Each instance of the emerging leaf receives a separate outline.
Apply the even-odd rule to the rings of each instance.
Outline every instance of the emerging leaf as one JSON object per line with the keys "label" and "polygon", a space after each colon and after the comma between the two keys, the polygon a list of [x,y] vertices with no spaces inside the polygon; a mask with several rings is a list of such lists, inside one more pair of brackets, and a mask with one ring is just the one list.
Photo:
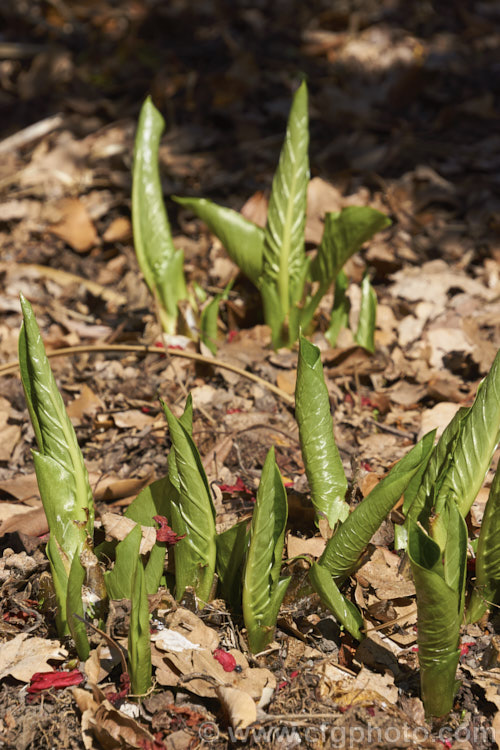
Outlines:
{"label": "emerging leaf", "polygon": [[[421,523],[432,535],[443,551],[446,547],[448,532],[445,509],[452,497],[463,517],[467,515],[484,479],[500,436],[500,351],[496,357],[489,373],[481,385],[472,407],[468,409],[460,409],[443,433],[436,447],[415,499],[408,512],[412,519]],[[433,518],[431,531],[429,522]]]}
{"label": "emerging leaf", "polygon": [[262,273],[264,237],[264,232],[260,227],[244,218],[239,212],[218,205],[206,199],[184,198],[172,196],[173,200],[193,211],[220,240],[231,258],[243,273],[252,281],[255,286],[259,287]]}
{"label": "emerging leaf", "polygon": [[158,161],[158,153],[160,137],[164,127],[164,120],[148,96],[141,110],[135,144],[132,195],[132,211],[134,242],[138,262],[147,284],[153,294],[157,295],[160,305],[160,314],[165,332],[175,334],[178,311],[178,302],[187,298],[183,267],[184,260],[182,251],[174,248],[168,219],[163,200]]}
{"label": "emerging leaf", "polygon": [[173,449],[174,462],[169,468],[169,476],[172,487],[170,506],[170,520],[175,533],[180,536],[185,535],[174,547],[176,571],[176,596],[180,600],[186,587],[191,586],[195,589],[197,596],[204,601],[209,600],[215,574],[216,548],[215,513],[208,483],[198,451],[188,430],[183,423],[183,418],[177,419],[163,402],[162,404],[169,426]]}
{"label": "emerging leaf", "polygon": [[476,558],[476,582],[467,611],[467,622],[477,622],[490,607],[500,604],[500,464],[498,465],[492,484],[481,525]]}
{"label": "emerging leaf", "polygon": [[500,439],[500,351],[499,351],[487,376],[481,385],[473,405],[461,423],[461,429],[453,453],[453,461],[445,476],[440,491],[440,496],[453,496],[463,517],[465,518],[480,489],[497,445]]}
{"label": "emerging leaf", "polygon": [[337,582],[341,582],[355,571],[361,556],[373,535],[404,492],[414,474],[418,471],[422,464],[428,461],[432,451],[435,431],[426,435],[391,470],[385,478],[380,481],[363,501],[358,505],[328,542],[319,563],[328,570]]}
{"label": "emerging leaf", "polygon": [[319,563],[314,563],[308,573],[310,581],[314,589],[321,599],[324,605],[327,606],[334,615],[337,621],[342,624],[351,635],[358,640],[362,640],[365,637],[361,631],[363,624],[363,619],[357,607],[344,596],[339,590],[329,571]]}
{"label": "emerging leaf", "polygon": [[[94,514],[93,501],[87,472],[72,424],[68,417],[49,364],[36,320],[29,302],[21,295],[23,318],[19,339],[19,361],[23,387],[39,450],[32,452],[42,501],[50,530],[50,540],[47,548],[58,604],[57,624],[61,636],[68,633],[67,609],[68,581],[74,558],[78,558],[84,548],[92,545]],[[79,654],[85,653],[88,646],[83,636],[79,640]],[[71,590],[72,603],[75,604],[77,596],[74,581]]]}
{"label": "emerging leaf", "polygon": [[[170,516],[170,503],[169,494],[174,494],[168,476],[154,482],[143,489],[131,504],[125,513],[126,517],[143,526],[154,526],[154,516]],[[166,545],[158,541],[151,551],[145,569],[145,583],[147,594],[151,595],[156,593],[160,584],[163,575],[166,550]]]}
{"label": "emerging leaf", "polygon": [[377,302],[376,294],[370,282],[368,275],[365,274],[361,286],[361,300],[358,327],[355,338],[357,344],[373,354],[375,350],[374,336],[375,330]]}
{"label": "emerging leaf", "polygon": [[248,522],[243,520],[217,536],[217,570],[223,598],[229,603],[232,611],[237,612],[241,610],[242,581],[242,571],[248,544],[249,535],[247,530]]}
{"label": "emerging leaf", "polygon": [[132,692],[136,695],[145,695],[151,687],[152,672],[149,615],[149,604],[145,586],[143,566],[140,557],[136,555],[135,562],[135,568],[131,582],[132,595],[131,600],[130,626],[128,640],[128,663]]}
{"label": "emerging leaf", "polygon": [[408,550],[417,594],[418,640],[422,698],[427,715],[439,717],[448,713],[452,708],[457,685],[455,675],[460,655],[459,642],[463,608],[466,567],[467,533],[466,525],[455,504],[451,500],[449,507],[450,534],[444,562],[440,546],[419,526],[410,519]]}
{"label": "emerging leaf", "polygon": [[267,296],[274,290],[277,297],[268,307],[276,308],[279,301],[280,317],[277,323],[280,328],[286,321],[290,308],[298,302],[302,295],[303,290],[305,257],[304,246],[304,233],[309,172],[308,151],[309,137],[308,120],[307,89],[304,81],[295,94],[289,117],[286,135],[280,157],[279,164],[274,176],[269,204],[264,244],[262,290],[265,305]]}
{"label": "emerging leaf", "polygon": [[106,588],[109,598],[116,600],[132,598],[132,590],[133,580],[138,559],[140,558],[139,552],[141,540],[141,527],[138,523],[122,541],[117,544],[116,549],[116,557],[113,569],[104,574]]}
{"label": "emerging leaf", "polygon": [[339,521],[345,521],[349,513],[349,507],[344,498],[347,490],[347,482],[337,447],[334,438],[329,396],[325,382],[319,349],[301,336],[300,339],[297,378],[295,393],[296,403],[296,418],[298,423],[301,448],[317,520],[322,517],[326,518],[332,530]]}
{"label": "emerging leaf", "polygon": [[263,469],[250,529],[250,539],[243,580],[243,611],[244,621],[247,628],[250,650],[254,653],[262,651],[272,640],[276,623],[278,611],[291,578],[280,579],[284,538],[287,516],[287,501],[285,489],[274,456],[274,449],[270,448]]}
{"label": "emerging leaf", "polygon": [[344,271],[340,271],[335,281],[334,296],[334,304],[332,310],[328,329],[325,333],[325,336],[332,347],[334,347],[341,329],[348,324],[349,317],[350,303],[346,293],[349,283],[348,279]]}
{"label": "emerging leaf", "polygon": [[351,206],[345,208],[340,212],[326,213],[324,233],[318,252],[311,265],[310,272],[312,280],[318,281],[328,288],[338,275],[347,260],[360,249],[362,245],[376,233],[389,226],[391,222],[389,218],[371,207]]}

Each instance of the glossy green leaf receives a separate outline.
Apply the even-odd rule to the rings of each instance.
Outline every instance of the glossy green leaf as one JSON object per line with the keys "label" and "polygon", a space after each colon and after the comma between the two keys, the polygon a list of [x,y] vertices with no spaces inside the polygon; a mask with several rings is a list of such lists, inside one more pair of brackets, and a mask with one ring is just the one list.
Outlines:
{"label": "glossy green leaf", "polygon": [[85,546],[91,546],[93,537],[94,507],[87,472],[74,430],[53,376],[32,308],[28,301],[21,295],[23,318],[19,339],[19,359],[22,383],[39,450],[33,452],[34,463],[42,501],[50,530],[50,559],[58,606],[57,624],[61,635],[69,633],[66,615],[66,604],[68,581],[73,558],[79,555]]}
{"label": "glossy green leaf", "polygon": [[217,295],[203,308],[200,319],[200,337],[202,341],[208,348],[214,356],[217,354],[217,340],[218,328],[217,323],[221,296]]}
{"label": "glossy green leaf", "polygon": [[[155,526],[154,516],[159,515],[170,519],[170,495],[175,493],[168,477],[163,477],[143,489],[128,508],[124,515],[142,526]],[[145,583],[147,594],[151,595],[157,592],[164,572],[164,566],[166,547],[165,543],[157,542],[149,553],[149,557],[145,569]]]}
{"label": "glossy green leaf", "polygon": [[453,459],[444,477],[436,503],[437,510],[444,498],[453,496],[463,517],[467,515],[482,485],[496,447],[500,439],[500,351],[499,351],[487,376],[482,383],[473,405],[463,418],[460,432],[453,451]]}
{"label": "glossy green leaf", "polygon": [[341,329],[347,327],[349,319],[350,303],[346,293],[349,283],[347,276],[343,271],[340,270],[335,281],[334,296],[334,303],[331,314],[329,326],[325,334],[325,336],[332,347],[336,345],[337,339]]}
{"label": "glossy green leaf", "polygon": [[498,465],[492,484],[481,525],[476,557],[476,580],[467,611],[467,623],[475,622],[480,619],[487,609],[500,605],[500,464]]}
{"label": "glossy green leaf", "polygon": [[[181,424],[191,438],[192,438],[193,423],[193,411],[192,398],[191,394],[188,394],[185,406],[184,411],[179,420]],[[180,481],[177,470],[176,457],[175,450],[171,450],[168,459],[168,477],[172,486],[179,494],[180,488]],[[171,498],[171,487],[169,495]]]}
{"label": "glossy green leaf", "polygon": [[460,409],[445,430],[437,445],[416,497],[408,512],[413,520],[419,520],[425,528],[429,530],[429,519],[433,517],[432,528],[432,535],[443,551],[446,547],[448,534],[446,515],[443,511],[452,497],[463,517],[467,515],[484,479],[500,436],[500,351],[496,357],[489,373],[481,385],[472,407],[468,409]]}
{"label": "glossy green leaf", "polygon": [[243,579],[243,615],[248,634],[250,650],[254,653],[260,652],[272,641],[278,612],[290,580],[289,578],[280,579],[284,538],[287,516],[287,501],[285,489],[275,460],[274,449],[270,448],[263,469],[250,528],[250,539]]}
{"label": "glossy green leaf", "polygon": [[117,544],[115,553],[116,557],[113,569],[104,573],[105,585],[109,598],[115,600],[132,598],[132,586],[135,569],[140,556],[139,552],[142,536],[141,527],[138,523],[122,541]]}
{"label": "glossy green leaf", "polygon": [[404,492],[410,481],[421,465],[429,460],[432,451],[435,432],[431,432],[422,438],[391,470],[386,477],[379,482],[369,494],[353,511],[328,542],[319,563],[329,571],[336,581],[340,582],[353,573],[366,546],[385,518]]}
{"label": "glossy green leaf", "polygon": [[248,545],[248,522],[244,520],[236,524],[222,533],[217,535],[217,572],[222,596],[229,604],[232,612],[241,611],[242,581],[243,566]]}
{"label": "glossy green leaf", "polygon": [[158,155],[160,137],[164,127],[164,120],[148,96],[142,107],[135,142],[132,196],[132,210],[134,245],[139,265],[150,290],[158,296],[162,324],[167,333],[175,333],[178,311],[177,305],[180,300],[186,299],[187,293],[183,268],[184,259],[182,250],[175,250],[172,240],[170,227],[164,204],[159,170]]}
{"label": "glossy green leaf", "polygon": [[155,526],[154,515],[160,515],[168,518],[170,504],[169,497],[169,486],[167,477],[162,477],[141,490],[137,496],[128,507],[124,514],[128,518],[143,526]]}
{"label": "glossy green leaf", "polygon": [[360,250],[361,246],[377,232],[391,225],[390,218],[370,207],[356,206],[349,206],[338,212],[327,213],[325,217],[325,226],[323,236],[316,256],[312,262],[310,272],[312,280],[317,281],[328,287],[336,278],[346,261],[354,254]]}
{"label": "glossy green leaf", "polygon": [[71,634],[75,644],[79,659],[86,662],[90,652],[90,645],[88,640],[84,618],[84,609],[82,599],[82,588],[85,582],[86,572],[80,561],[79,557],[76,554],[73,558],[69,575],[68,580],[66,604],[66,617]]}
{"label": "glossy green leaf", "polygon": [[174,549],[176,570],[176,595],[179,600],[187,586],[193,586],[200,600],[209,601],[215,573],[216,549],[215,512],[207,479],[198,451],[188,431],[181,420],[176,418],[162,401],[162,405],[168,422],[175,460],[175,471],[168,473],[173,486],[177,491],[171,498],[171,526],[177,534],[187,536],[176,544]]}
{"label": "glossy green leaf", "polygon": [[459,410],[444,430],[432,453],[424,472],[420,471],[421,481],[416,491],[413,479],[409,486],[411,496],[404,502],[403,509],[404,513],[415,522],[419,522],[429,532],[429,520],[436,506],[436,501],[445,476],[452,462],[454,450],[460,434],[464,418],[469,410],[464,408]]}
{"label": "glossy green leaf", "polygon": [[211,232],[218,237],[232,260],[239,268],[243,274],[253,282],[255,286],[259,287],[262,273],[263,261],[264,231],[258,226],[245,218],[238,212],[226,207],[220,206],[207,199],[183,198],[176,196],[172,196],[173,200],[192,211],[207,225]]}
{"label": "glossy green leaf", "polygon": [[375,350],[375,344],[374,339],[376,319],[377,301],[376,294],[370,282],[368,275],[365,274],[361,284],[361,298],[358,325],[355,338],[357,344],[373,354]]}
{"label": "glossy green leaf", "polygon": [[264,300],[274,292],[273,302],[267,306],[274,309],[276,303],[275,296],[279,300],[280,314],[280,325],[286,322],[289,310],[299,301],[303,292],[303,273],[306,260],[304,249],[304,234],[309,173],[308,148],[309,143],[307,89],[304,81],[295,94],[289,117],[285,140],[281,151],[279,164],[274,176],[268,211],[263,254],[262,293]]}
{"label": "glossy green leaf", "polygon": [[334,615],[337,620],[352,636],[358,640],[362,640],[364,635],[361,631],[363,624],[362,616],[356,606],[351,602],[341,593],[327,568],[318,563],[314,563],[308,573],[311,584],[316,592],[320,597],[323,603]]}
{"label": "glossy green leaf", "polygon": [[217,352],[218,323],[219,309],[222,302],[227,301],[233,281],[230,281],[226,286],[223,292],[215,295],[211,301],[202,309],[200,320],[200,337],[202,341],[209,349],[214,356]]}
{"label": "glossy green leaf", "polygon": [[151,687],[152,679],[152,671],[149,616],[149,606],[144,577],[144,571],[140,556],[135,556],[135,568],[131,582],[131,609],[128,642],[128,664],[131,681],[131,687],[133,695],[145,695]]}
{"label": "glossy green leaf", "polygon": [[418,640],[422,698],[427,716],[441,717],[453,708],[453,701],[457,686],[456,671],[460,655],[460,628],[462,621],[466,569],[467,527],[455,504],[452,500],[449,504],[448,522],[451,526],[444,562],[440,546],[418,525],[410,519],[408,549],[417,595]]}
{"label": "glossy green leaf", "polygon": [[339,521],[344,521],[349,514],[349,507],[344,498],[347,490],[347,482],[334,437],[329,395],[325,382],[319,349],[301,335],[300,340],[296,387],[295,391],[296,417],[298,423],[301,448],[307,476],[311,490],[311,497],[317,519],[326,518],[332,530]]}

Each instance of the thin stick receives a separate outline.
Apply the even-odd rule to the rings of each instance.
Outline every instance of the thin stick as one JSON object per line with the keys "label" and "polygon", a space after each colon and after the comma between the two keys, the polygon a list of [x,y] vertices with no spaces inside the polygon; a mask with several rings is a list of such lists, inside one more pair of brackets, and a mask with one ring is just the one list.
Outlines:
{"label": "thin stick", "polygon": [[[98,344],[99,345],[86,345],[63,348],[47,352],[48,358],[84,353],[119,351],[123,352],[152,353],[160,355],[167,353],[170,355],[192,360],[230,371],[255,382],[271,391],[292,408],[295,403],[294,398],[289,394],[273,384],[254,374],[231,364],[215,358],[207,357],[198,353],[185,351],[170,347],[163,349],[151,346]],[[19,367],[18,361],[0,365],[0,376],[15,373]]]}
{"label": "thin stick", "polygon": [[64,116],[60,113],[44,119],[27,127],[8,137],[0,141],[0,153],[5,153],[25,146],[43,137],[64,124]]}

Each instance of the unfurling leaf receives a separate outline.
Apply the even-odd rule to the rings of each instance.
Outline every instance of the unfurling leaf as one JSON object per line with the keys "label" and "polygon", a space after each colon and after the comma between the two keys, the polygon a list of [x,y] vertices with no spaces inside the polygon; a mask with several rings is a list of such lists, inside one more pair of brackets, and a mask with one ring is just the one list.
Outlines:
{"label": "unfurling leaf", "polygon": [[316,519],[326,518],[331,529],[340,521],[345,521],[349,513],[349,507],[344,498],[347,490],[347,482],[338,450],[334,438],[329,396],[325,382],[319,349],[301,336],[300,341],[296,388],[295,392],[296,402],[296,418],[298,423],[301,448],[307,476],[311,490],[311,498],[315,509]]}
{"label": "unfurling leaf", "polygon": [[476,575],[476,581],[468,607],[466,616],[469,623],[478,621],[486,611],[492,607],[497,607],[500,603],[500,464],[499,462],[490,491],[482,521],[477,550],[475,571]]}
{"label": "unfurling leaf", "polygon": [[372,490],[348,517],[328,542],[324,552],[319,561],[321,565],[327,569],[337,582],[341,582],[355,571],[361,556],[373,535],[404,492],[414,474],[418,471],[422,464],[428,461],[432,451],[435,432],[431,432],[422,438],[390,471]]}
{"label": "unfurling leaf", "polygon": [[[69,633],[67,598],[71,594],[71,604],[77,614],[81,611],[81,591],[76,590],[81,574],[76,572],[79,565],[79,556],[86,547],[91,547],[93,538],[94,506],[87,472],[74,430],[53,376],[32,308],[28,301],[21,295],[23,318],[19,339],[19,359],[21,376],[29,412],[38,445],[38,451],[33,451],[34,463],[42,501],[50,532],[50,537],[47,549],[58,604],[57,623],[60,634],[64,635]],[[84,630],[72,622],[71,626],[81,658],[88,652],[88,643]],[[67,590],[72,569],[71,592]]]}
{"label": "unfurling leaf", "polygon": [[280,578],[284,538],[287,516],[287,502],[285,489],[274,456],[274,449],[269,449],[263,469],[250,529],[250,539],[243,580],[243,615],[248,634],[250,650],[254,653],[262,651],[272,640],[279,608],[291,578]]}
{"label": "unfurling leaf", "polygon": [[172,196],[173,200],[194,212],[220,240],[232,260],[247,277],[258,287],[262,272],[264,237],[264,231],[254,223],[246,219],[238,212],[228,208],[220,206],[206,199],[186,198]]}
{"label": "unfurling leaf", "polygon": [[[288,323],[287,319],[289,311],[301,299],[305,277],[306,258],[304,250],[304,233],[309,173],[308,149],[309,141],[307,91],[304,81],[295,94],[288,121],[286,135],[280,156],[279,164],[274,176],[269,204],[263,253],[262,292],[264,304],[276,314],[279,309],[279,318],[272,320],[265,316],[270,322],[273,334],[273,344],[278,347],[284,335],[282,327]],[[286,335],[282,343],[288,343]]]}
{"label": "unfurling leaf", "polygon": [[184,277],[183,265],[184,261],[183,252],[174,248],[168,219],[163,200],[158,161],[158,153],[160,137],[164,127],[164,120],[148,96],[142,107],[135,142],[132,196],[132,210],[134,245],[139,265],[148,286],[159,302],[162,325],[167,333],[174,334],[176,330],[179,301],[187,299],[187,291]]}
{"label": "unfurling leaf", "polygon": [[343,266],[350,257],[360,250],[361,246],[377,232],[389,226],[391,222],[389,218],[371,207],[357,206],[349,206],[338,212],[327,213],[325,217],[325,226],[323,236],[316,256],[312,262],[310,270],[311,278],[328,287],[337,277]]}
{"label": "unfurling leaf", "polygon": [[179,600],[187,587],[193,587],[198,597],[204,601],[209,601],[214,579],[216,556],[216,546],[215,513],[207,478],[197,449],[190,434],[189,426],[191,417],[189,404],[183,417],[177,419],[166,405],[162,403],[169,427],[173,447],[169,461],[169,477],[171,486],[170,517],[172,528],[178,536],[184,536],[174,547],[176,575],[176,596]]}
{"label": "unfurling leaf", "polygon": [[368,275],[365,274],[361,286],[361,300],[358,325],[355,338],[357,344],[373,354],[375,350],[374,336],[375,330],[377,303],[377,299],[376,294],[370,282]]}

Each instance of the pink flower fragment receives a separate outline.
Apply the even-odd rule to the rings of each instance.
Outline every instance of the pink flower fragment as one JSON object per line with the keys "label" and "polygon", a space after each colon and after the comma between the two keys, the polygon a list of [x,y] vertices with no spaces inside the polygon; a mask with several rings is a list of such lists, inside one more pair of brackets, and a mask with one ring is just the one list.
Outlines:
{"label": "pink flower fragment", "polygon": [[470,647],[475,645],[475,642],[462,642],[460,648],[460,652],[462,657],[468,654],[469,650]]}
{"label": "pink flower fragment", "polygon": [[168,521],[166,517],[157,515],[152,518],[161,526],[156,532],[156,538],[158,542],[165,542],[169,546],[174,546],[179,541],[185,537],[185,535],[177,535],[168,524]]}
{"label": "pink flower fragment", "polygon": [[27,692],[31,694],[40,692],[40,691],[52,688],[60,689],[65,687],[80,684],[84,679],[84,675],[76,668],[68,672],[60,672],[56,671],[35,673],[32,677]]}
{"label": "pink flower fragment", "polygon": [[223,668],[225,672],[230,672],[234,671],[237,665],[236,662],[235,657],[231,654],[227,652],[222,649],[218,648],[213,653],[214,658],[220,663]]}
{"label": "pink flower fragment", "polygon": [[241,477],[238,477],[234,485],[223,484],[219,485],[220,490],[227,493],[240,492],[244,492],[248,494],[252,494],[252,490],[248,489],[244,483]]}

